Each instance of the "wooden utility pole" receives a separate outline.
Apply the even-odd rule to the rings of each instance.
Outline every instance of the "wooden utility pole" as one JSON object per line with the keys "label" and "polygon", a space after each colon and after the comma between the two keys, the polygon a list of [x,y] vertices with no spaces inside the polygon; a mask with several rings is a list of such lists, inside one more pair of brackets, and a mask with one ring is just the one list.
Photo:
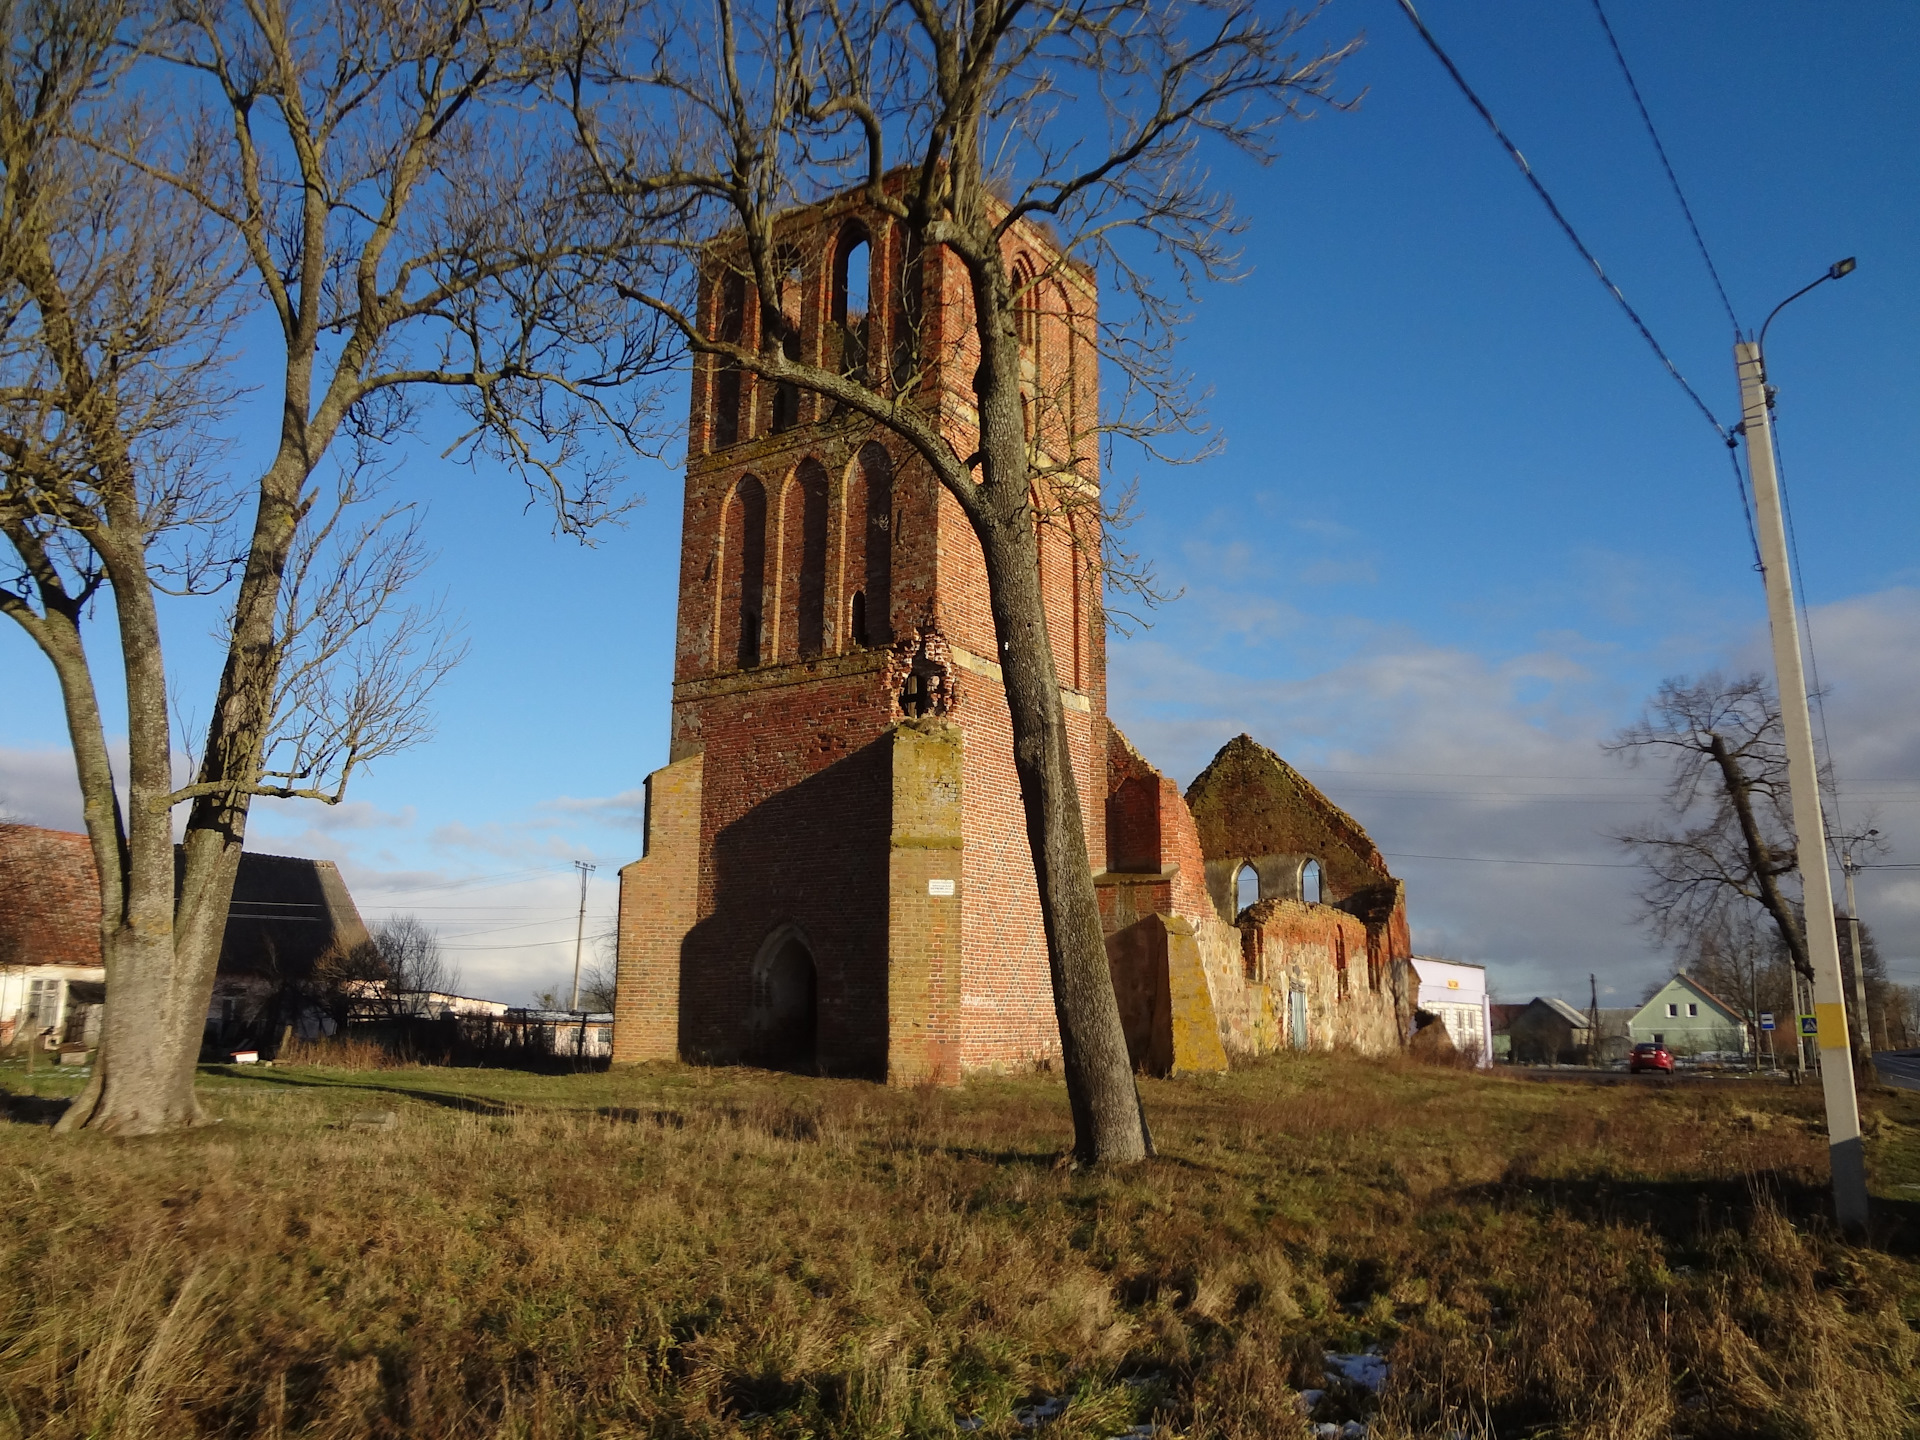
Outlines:
{"label": "wooden utility pole", "polygon": [[1597,1000],[1597,977],[1590,971],[1589,1046],[1589,1066],[1597,1067],[1602,1063],[1601,1038]]}

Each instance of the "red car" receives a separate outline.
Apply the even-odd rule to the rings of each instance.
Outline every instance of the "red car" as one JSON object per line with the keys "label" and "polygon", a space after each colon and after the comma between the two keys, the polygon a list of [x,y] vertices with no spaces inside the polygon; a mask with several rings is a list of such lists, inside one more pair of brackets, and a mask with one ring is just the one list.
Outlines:
{"label": "red car", "polygon": [[1663,1044],[1647,1042],[1636,1045],[1630,1054],[1628,1066],[1630,1073],[1657,1070],[1671,1075],[1673,1070],[1673,1057]]}

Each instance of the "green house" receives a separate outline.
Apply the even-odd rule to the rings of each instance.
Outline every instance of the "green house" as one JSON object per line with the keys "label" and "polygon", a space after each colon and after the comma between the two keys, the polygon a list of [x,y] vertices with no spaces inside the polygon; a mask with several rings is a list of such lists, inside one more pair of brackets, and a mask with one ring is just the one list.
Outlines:
{"label": "green house", "polygon": [[1662,1044],[1677,1056],[1711,1053],[1747,1054],[1750,1040],[1747,1024],[1741,1015],[1683,972],[1673,976],[1632,1016],[1627,1027],[1632,1043],[1651,1041]]}

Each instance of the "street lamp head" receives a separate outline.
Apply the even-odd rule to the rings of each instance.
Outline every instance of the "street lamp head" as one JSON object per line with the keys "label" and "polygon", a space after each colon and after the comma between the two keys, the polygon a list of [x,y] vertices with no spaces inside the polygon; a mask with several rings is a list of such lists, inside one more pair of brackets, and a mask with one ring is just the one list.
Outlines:
{"label": "street lamp head", "polygon": [[1824,274],[1813,282],[1790,295],[1772,310],[1761,327],[1755,343],[1756,348],[1764,349],[1765,335],[1774,318],[1788,305],[1826,281],[1843,278],[1858,268],[1855,257],[1848,257],[1832,264]]}

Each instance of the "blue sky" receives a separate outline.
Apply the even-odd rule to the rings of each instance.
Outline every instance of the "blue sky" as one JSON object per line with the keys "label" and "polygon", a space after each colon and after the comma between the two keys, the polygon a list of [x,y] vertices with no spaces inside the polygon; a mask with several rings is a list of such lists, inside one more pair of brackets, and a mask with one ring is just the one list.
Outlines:
{"label": "blue sky", "polygon": [[[1204,465],[1156,469],[1122,453],[1112,479],[1140,478],[1144,513],[1134,537],[1183,596],[1110,651],[1113,717],[1183,784],[1230,735],[1246,730],[1301,765],[1367,825],[1408,885],[1417,946],[1487,963],[1503,998],[1583,990],[1590,970],[1624,1003],[1663,968],[1634,919],[1633,876],[1603,833],[1645,815],[1652,785],[1598,751],[1665,674],[1765,663],[1764,611],[1724,449],[1604,292],[1390,0],[1337,0],[1327,33],[1367,33],[1344,75],[1359,107],[1291,128],[1271,169],[1221,159],[1215,178],[1239,197],[1248,278],[1204,295],[1184,349],[1227,447]],[[1890,1],[1837,7],[1612,0],[1608,12],[1744,325],[1846,254],[1860,271],[1801,300],[1772,329],[1768,355],[1846,820],[1872,814],[1906,861],[1920,857],[1920,566],[1917,562],[1920,357],[1920,10]],[[255,845],[340,859],[370,917],[410,910],[439,926],[472,991],[518,1000],[563,976],[573,955],[574,858],[595,861],[589,933],[610,921],[615,868],[638,854],[638,786],[664,759],[680,511],[677,471],[636,462],[631,479],[648,503],[590,550],[554,537],[511,480],[445,465],[426,442],[408,453],[399,484],[429,506],[434,586],[464,623],[472,654],[439,695],[437,738],[358,779],[345,807],[260,806]],[[1587,0],[1430,0],[1420,11],[1708,404],[1729,420],[1736,410],[1728,324]],[[0,630],[0,804],[42,824],[77,822],[52,677],[20,637]],[[1920,883],[1892,870],[1864,878],[1860,905],[1902,978],[1920,982]],[[174,670],[189,698],[210,682],[209,616],[174,614]],[[257,413],[236,420],[236,466],[264,453]]]}

